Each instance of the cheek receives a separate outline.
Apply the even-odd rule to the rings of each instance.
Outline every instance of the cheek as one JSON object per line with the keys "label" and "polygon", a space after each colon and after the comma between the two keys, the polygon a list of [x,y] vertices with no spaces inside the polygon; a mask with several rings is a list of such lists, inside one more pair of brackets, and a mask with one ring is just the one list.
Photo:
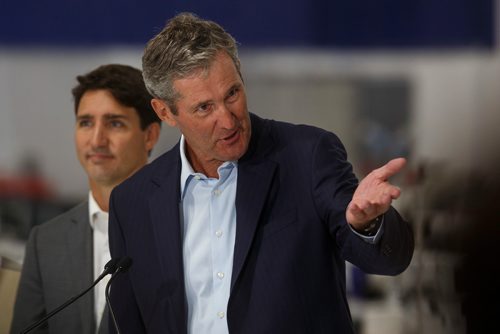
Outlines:
{"label": "cheek", "polygon": [[186,127],[180,128],[181,132],[185,134],[185,136],[187,136],[193,139],[201,141],[207,141],[210,137],[209,132],[207,128],[202,126],[190,126]]}
{"label": "cheek", "polygon": [[84,150],[84,142],[80,139],[82,138],[75,137],[75,139],[74,143],[76,151],[79,156],[83,154]]}
{"label": "cheek", "polygon": [[246,115],[247,111],[247,102],[245,97],[243,98],[241,98],[235,105],[235,111],[240,117],[244,117]]}
{"label": "cheek", "polygon": [[137,137],[128,138],[125,140],[116,141],[114,147],[112,145],[110,150],[115,151],[114,153],[123,163],[128,164],[134,164],[138,163],[144,159],[144,156],[147,156],[147,149],[146,140],[140,135],[135,136]]}
{"label": "cheek", "polygon": [[82,148],[86,145],[88,145],[91,139],[91,135],[90,131],[85,131],[82,129],[78,130],[77,129],[74,135],[74,141],[76,146]]}

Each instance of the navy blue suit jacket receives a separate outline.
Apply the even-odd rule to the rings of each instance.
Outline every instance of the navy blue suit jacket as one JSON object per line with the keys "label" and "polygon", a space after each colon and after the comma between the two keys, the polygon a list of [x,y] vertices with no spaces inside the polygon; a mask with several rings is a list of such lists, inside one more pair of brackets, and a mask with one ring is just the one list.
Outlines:
{"label": "navy blue suit jacket", "polygon": [[[252,135],[248,151],[239,161],[236,200],[237,224],[231,289],[227,313],[228,328],[231,334],[290,333],[354,333],[346,297],[345,278],[345,260],[349,261],[369,273],[394,275],[408,267],[413,251],[413,235],[409,226],[392,207],[385,215],[384,234],[377,244],[369,244],[353,233],[346,222],[345,210],[357,185],[357,181],[347,160],[345,150],[339,139],[331,133],[317,128],[262,119],[252,114]],[[184,286],[180,210],[180,179],[181,163],[178,145],[157,159],[116,188],[112,194],[110,204],[110,245],[112,257],[129,256],[134,260],[131,269],[114,281],[111,291],[111,299],[121,330],[132,333],[162,333],[185,334],[187,326],[187,305]]]}

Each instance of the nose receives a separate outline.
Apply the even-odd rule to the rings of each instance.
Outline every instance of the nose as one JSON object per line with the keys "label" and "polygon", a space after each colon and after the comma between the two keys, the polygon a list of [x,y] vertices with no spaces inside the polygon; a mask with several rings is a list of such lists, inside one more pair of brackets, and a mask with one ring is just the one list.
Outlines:
{"label": "nose", "polygon": [[224,105],[223,104],[220,108],[219,113],[218,122],[220,127],[226,129],[232,130],[236,128],[237,124],[237,119],[234,113]]}
{"label": "nose", "polygon": [[96,125],[93,130],[91,137],[91,143],[92,147],[96,148],[101,147],[107,145],[107,136],[106,131],[104,126],[100,124],[96,124]]}

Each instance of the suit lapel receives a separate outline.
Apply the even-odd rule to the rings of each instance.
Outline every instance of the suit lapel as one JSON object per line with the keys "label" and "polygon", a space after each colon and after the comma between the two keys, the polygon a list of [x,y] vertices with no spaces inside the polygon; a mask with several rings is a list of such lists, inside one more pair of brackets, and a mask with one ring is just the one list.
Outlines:
{"label": "suit lapel", "polygon": [[233,287],[239,276],[242,268],[251,246],[255,232],[258,226],[259,218],[267,197],[266,195],[272,182],[276,167],[275,163],[270,161],[264,161],[259,164],[251,165],[243,165],[238,167],[238,182],[236,198],[236,209],[237,215],[236,236],[234,253],[233,268],[231,287]]}
{"label": "suit lapel", "polygon": [[260,215],[264,207],[277,165],[274,161],[268,159],[267,152],[270,152],[274,144],[269,132],[269,124],[252,114],[252,137],[248,152],[240,161],[238,165],[238,180],[236,198],[236,209],[237,217],[236,234],[231,285],[232,289],[240,274],[251,247],[252,243],[258,224]]}
{"label": "suit lapel", "polygon": [[[89,222],[89,216],[88,203],[84,202],[75,213],[68,225],[66,237],[68,251],[70,255],[70,263],[69,267],[71,272],[72,282],[75,292],[78,293],[82,291],[92,284],[93,280],[93,246],[92,231]],[[82,329],[82,333],[93,333],[95,328],[94,307],[93,308],[94,299],[92,291],[85,295],[73,306],[80,315]]]}
{"label": "suit lapel", "polygon": [[180,188],[179,183],[180,178],[181,164],[179,154],[179,146],[178,144],[162,158],[163,162],[159,163],[157,171],[152,179],[152,181],[157,189],[151,193],[149,200],[149,207],[156,246],[161,264],[162,274],[166,282],[170,282],[170,294],[169,301],[171,314],[167,315],[171,327],[175,333],[183,333],[187,331],[187,304],[185,297],[184,277],[182,247],[182,236],[180,216]]}
{"label": "suit lapel", "polygon": [[156,185],[156,191],[152,192],[149,202],[149,208],[153,227],[155,234],[155,239],[157,248],[161,255],[162,266],[166,273],[172,273],[173,269],[177,275],[182,273],[182,245],[180,224],[179,205],[180,194],[179,183],[180,171],[177,173],[178,166],[164,166],[167,173],[164,177],[153,179],[153,181]]}

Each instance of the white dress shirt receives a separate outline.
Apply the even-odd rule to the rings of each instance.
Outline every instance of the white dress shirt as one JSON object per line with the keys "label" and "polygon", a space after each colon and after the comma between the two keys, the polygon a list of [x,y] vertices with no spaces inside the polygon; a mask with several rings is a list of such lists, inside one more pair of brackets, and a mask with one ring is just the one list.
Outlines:
{"label": "white dress shirt", "polygon": [[[89,219],[93,232],[93,246],[94,280],[98,278],[104,269],[104,265],[110,260],[110,255],[108,239],[108,213],[101,210],[94,198],[91,191],[89,194]],[[107,275],[94,287],[94,308],[96,320],[96,333],[102,318],[102,317],[106,302],[105,297],[105,289],[106,285],[109,280],[109,275]]]}

